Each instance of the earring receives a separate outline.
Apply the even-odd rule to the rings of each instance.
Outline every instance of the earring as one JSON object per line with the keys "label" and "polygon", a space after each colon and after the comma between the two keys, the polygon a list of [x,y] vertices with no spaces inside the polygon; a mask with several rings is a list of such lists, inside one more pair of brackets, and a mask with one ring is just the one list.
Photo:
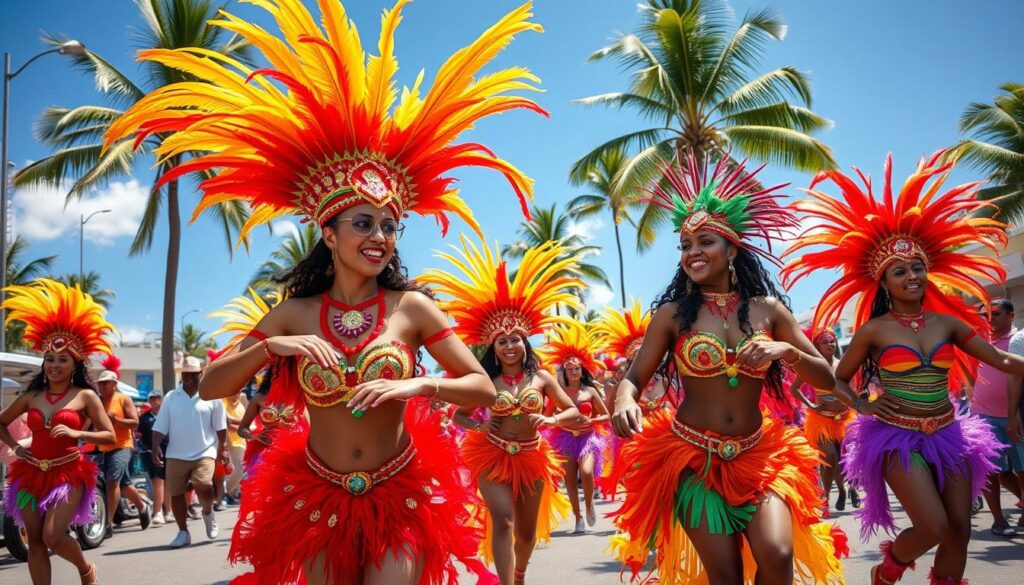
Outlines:
{"label": "earring", "polygon": [[729,261],[728,269],[730,273],[730,281],[733,286],[737,285],[738,281],[735,269],[732,260]]}

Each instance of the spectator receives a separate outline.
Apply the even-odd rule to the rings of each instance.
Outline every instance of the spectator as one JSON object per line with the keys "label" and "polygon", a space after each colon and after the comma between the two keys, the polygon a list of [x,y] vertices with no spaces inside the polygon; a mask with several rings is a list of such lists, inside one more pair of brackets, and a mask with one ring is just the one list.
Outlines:
{"label": "spectator", "polygon": [[[984,418],[992,428],[997,440],[1003,445],[995,462],[1000,471],[990,475],[984,497],[993,515],[992,534],[1009,538],[1017,533],[1009,524],[1001,508],[1000,480],[1019,498],[1024,484],[1024,447],[1009,437],[1009,381],[1007,375],[982,362],[979,368],[971,403],[971,412]],[[992,345],[999,349],[1024,356],[1024,337],[1013,328],[1014,307],[1011,301],[1002,298],[993,300],[990,305],[990,322],[992,337]]]}
{"label": "spectator", "polygon": [[185,358],[182,370],[180,387],[167,394],[158,414],[152,430],[153,460],[157,466],[165,466],[164,453],[160,445],[166,435],[169,439],[166,455],[166,488],[172,499],[172,510],[180,531],[170,544],[171,549],[191,545],[191,539],[186,522],[186,492],[190,482],[202,505],[202,515],[208,538],[214,539],[219,532],[213,507],[214,499],[213,477],[216,460],[228,461],[226,442],[226,420],[222,402],[203,400],[197,394],[202,371],[200,359],[190,356]]}
{"label": "spectator", "polygon": [[[157,526],[175,520],[171,512],[171,500],[165,489],[165,467],[155,465],[152,456],[152,432],[154,423],[162,405],[163,395],[161,390],[153,389],[147,399],[149,409],[140,416],[139,431],[141,443],[143,447],[142,461],[149,477],[153,488],[152,499],[159,505],[152,517],[152,523]],[[162,451],[166,452],[168,442],[166,436],[160,446]]]}
{"label": "spectator", "polygon": [[[127,498],[133,502],[139,511],[140,524],[143,531],[150,526],[152,509],[130,482],[131,476],[130,466],[134,446],[133,431],[139,424],[139,417],[132,400],[117,389],[118,377],[114,371],[105,370],[97,377],[97,384],[104,409],[111,421],[115,436],[115,443],[108,445],[100,445],[99,450],[102,456],[99,462],[105,479],[107,507],[108,511],[116,510],[119,504],[122,490]],[[113,512],[107,515],[106,538],[113,536]]]}
{"label": "spectator", "polygon": [[244,393],[240,392],[223,399],[224,406],[228,428],[228,447],[232,471],[226,480],[225,493],[225,503],[232,505],[239,505],[239,489],[244,469],[243,461],[246,445],[246,440],[238,435],[239,425],[245,412],[247,404],[244,398]]}

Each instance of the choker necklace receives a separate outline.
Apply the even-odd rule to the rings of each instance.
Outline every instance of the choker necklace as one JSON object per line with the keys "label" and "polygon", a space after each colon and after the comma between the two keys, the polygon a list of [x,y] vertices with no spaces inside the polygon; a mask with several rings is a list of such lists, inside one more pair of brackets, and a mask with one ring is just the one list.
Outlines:
{"label": "choker necklace", "polygon": [[382,287],[377,294],[366,300],[354,305],[349,305],[331,299],[331,303],[339,312],[334,315],[332,319],[333,328],[344,338],[353,339],[362,335],[373,325],[374,318],[371,312],[366,309],[383,298],[384,289]]}
{"label": "choker necklace", "polygon": [[510,376],[503,373],[501,375],[502,379],[505,384],[511,388],[518,390],[518,386],[522,381],[525,376],[525,372],[520,372],[519,374]]}
{"label": "choker necklace", "polygon": [[717,315],[723,319],[723,323],[724,329],[729,330],[728,318],[738,305],[740,300],[739,293],[735,291],[731,291],[726,293],[718,293],[702,290],[701,293],[704,300],[704,304],[712,315]]}
{"label": "choker necklace", "polygon": [[892,317],[898,321],[900,325],[907,327],[916,333],[920,329],[925,327],[925,320],[923,310],[912,314],[905,314],[890,310]]}
{"label": "choker necklace", "polygon": [[[71,387],[70,384],[65,390],[61,392],[56,394],[52,393],[48,390],[44,393],[46,399],[49,404],[54,405],[61,401],[68,393]],[[52,395],[54,398],[50,399]]]}
{"label": "choker necklace", "polygon": [[[384,289],[380,289],[377,295],[354,306],[347,305],[331,298],[328,292],[324,291],[321,312],[321,328],[325,336],[339,349],[347,356],[356,355],[379,335],[383,326],[386,309]],[[368,336],[362,341],[352,347],[329,334],[328,325],[328,314],[331,307],[343,312],[335,315],[331,324],[336,332],[340,335],[347,338],[356,337],[367,331],[375,319],[376,324]],[[353,329],[345,327],[345,318],[351,313],[356,313],[361,320],[358,324],[359,332],[352,335],[345,335]],[[365,309],[376,302],[378,311],[376,319]],[[339,317],[341,322],[339,326]]]}

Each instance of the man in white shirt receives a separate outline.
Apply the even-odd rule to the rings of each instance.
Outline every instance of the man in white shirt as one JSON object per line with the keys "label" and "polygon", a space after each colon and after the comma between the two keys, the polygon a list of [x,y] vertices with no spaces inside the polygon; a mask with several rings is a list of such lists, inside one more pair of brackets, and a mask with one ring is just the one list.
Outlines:
{"label": "man in white shirt", "polygon": [[[152,458],[156,466],[166,466],[165,488],[171,497],[172,509],[179,531],[170,548],[178,548],[192,544],[186,523],[187,516],[185,495],[190,482],[202,504],[203,518],[209,539],[217,537],[218,531],[213,504],[214,495],[213,478],[216,461],[227,462],[226,437],[226,417],[221,400],[206,401],[198,397],[198,386],[203,371],[200,359],[190,356],[185,358],[181,378],[181,386],[164,396],[162,405],[153,426],[152,437]],[[168,439],[167,454],[162,453],[160,445],[165,435]]]}

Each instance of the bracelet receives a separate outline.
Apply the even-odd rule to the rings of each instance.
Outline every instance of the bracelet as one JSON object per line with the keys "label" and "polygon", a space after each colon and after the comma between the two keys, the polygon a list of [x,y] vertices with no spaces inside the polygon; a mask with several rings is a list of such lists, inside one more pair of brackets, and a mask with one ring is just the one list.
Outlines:
{"label": "bracelet", "polygon": [[262,342],[263,349],[268,358],[268,360],[272,361],[275,359],[276,355],[272,353],[269,347],[269,338],[265,338]]}
{"label": "bracelet", "polygon": [[440,391],[439,382],[437,378],[432,378],[432,379],[434,386],[434,392],[432,396],[431,397],[432,400],[437,398],[438,395]]}
{"label": "bracelet", "polygon": [[797,354],[796,359],[792,361],[786,360],[784,356],[782,362],[789,366],[792,366],[798,363],[802,360],[803,353],[799,350],[794,348]]}

